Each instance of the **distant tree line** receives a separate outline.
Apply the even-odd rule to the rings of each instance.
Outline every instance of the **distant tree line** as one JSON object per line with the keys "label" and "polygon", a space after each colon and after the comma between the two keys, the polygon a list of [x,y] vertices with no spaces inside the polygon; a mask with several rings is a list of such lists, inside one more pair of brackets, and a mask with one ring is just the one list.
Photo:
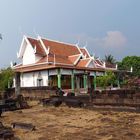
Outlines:
{"label": "distant tree line", "polygon": [[[109,55],[105,55],[105,59],[104,60],[105,62],[113,65],[114,64],[118,64],[118,70],[122,71],[121,70],[126,71],[126,74],[125,71],[121,77],[119,76],[121,73],[115,74],[111,71],[106,71],[106,74],[103,76],[97,77],[97,86],[104,88],[102,89],[106,89],[106,87],[110,86],[111,88],[114,84],[116,87],[116,85],[129,87],[134,86],[132,87],[136,86],[135,87],[139,85],[140,84],[136,81],[140,80],[140,56],[127,56],[122,59],[122,61],[118,62],[113,58],[115,57],[110,54]],[[127,71],[129,71],[132,70],[132,74],[131,72],[127,73]]]}
{"label": "distant tree line", "polygon": [[121,70],[130,70],[132,66],[133,71],[132,74],[132,76],[136,76],[140,77],[140,56],[128,56],[124,58],[123,59],[121,62],[118,62],[118,68]]}
{"label": "distant tree line", "polygon": [[118,69],[121,70],[127,70],[128,71],[129,70],[130,72],[131,67],[133,69],[132,76],[136,76],[140,77],[140,56],[127,56],[122,59],[122,61],[118,62],[114,58],[110,53],[109,55],[105,55],[105,57],[104,61],[107,63],[114,64],[118,64]]}

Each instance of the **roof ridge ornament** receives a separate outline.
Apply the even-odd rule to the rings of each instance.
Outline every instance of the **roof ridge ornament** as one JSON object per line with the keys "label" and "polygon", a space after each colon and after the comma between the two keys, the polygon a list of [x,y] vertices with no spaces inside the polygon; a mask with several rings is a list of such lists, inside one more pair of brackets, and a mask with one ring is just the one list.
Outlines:
{"label": "roof ridge ornament", "polygon": [[45,50],[47,50],[46,52],[47,56],[50,52],[50,47],[48,45],[48,49]]}
{"label": "roof ridge ornament", "polygon": [[82,48],[85,48],[85,50],[88,44],[86,40],[86,43],[84,47]]}
{"label": "roof ridge ornament", "polygon": [[35,28],[33,28],[33,32],[38,38],[39,34],[38,35]]}
{"label": "roof ridge ornament", "polygon": [[81,50],[80,49],[79,45],[79,41],[78,39],[78,43],[75,44],[77,48],[82,56],[83,58],[84,56]]}
{"label": "roof ridge ornament", "polygon": [[36,44],[34,47],[34,53],[36,53]]}
{"label": "roof ridge ornament", "polygon": [[17,58],[20,58],[19,52],[17,52]]}
{"label": "roof ridge ornament", "polygon": [[93,53],[94,54],[90,57],[94,60],[95,60],[95,53]]}
{"label": "roof ridge ornament", "polygon": [[77,41],[76,46],[78,46],[80,41],[79,40],[78,38],[78,43]]}

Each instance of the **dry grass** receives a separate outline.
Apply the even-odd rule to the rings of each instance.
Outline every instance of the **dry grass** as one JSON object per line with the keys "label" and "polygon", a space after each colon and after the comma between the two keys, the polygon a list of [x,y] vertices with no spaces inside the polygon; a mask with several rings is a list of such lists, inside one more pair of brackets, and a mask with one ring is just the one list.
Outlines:
{"label": "dry grass", "polygon": [[18,139],[25,140],[139,140],[140,138],[140,114],[127,112],[100,111],[94,111],[85,109],[73,108],[69,108],[63,105],[62,106],[57,108],[49,106],[50,107],[42,107],[42,105],[37,105],[37,103],[35,102],[31,102],[32,108],[20,111],[9,112],[5,112],[0,120],[6,125],[9,126],[13,122],[22,122],[31,123],[36,126],[36,130],[35,131],[31,131],[20,129],[14,129],[15,133],[15,135],[20,138]]}

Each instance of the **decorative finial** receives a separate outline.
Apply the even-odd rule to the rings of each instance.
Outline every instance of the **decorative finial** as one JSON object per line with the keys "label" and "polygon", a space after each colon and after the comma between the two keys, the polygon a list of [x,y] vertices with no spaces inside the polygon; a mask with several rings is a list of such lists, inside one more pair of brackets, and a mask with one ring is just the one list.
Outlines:
{"label": "decorative finial", "polygon": [[19,58],[20,57],[18,51],[17,54],[17,58]]}
{"label": "decorative finial", "polygon": [[88,44],[86,40],[86,43],[84,47],[85,48],[86,48]]}
{"label": "decorative finial", "polygon": [[37,37],[40,35],[37,33],[35,28],[34,27],[33,32],[36,36]]}
{"label": "decorative finial", "polygon": [[78,46],[80,41],[79,40],[78,38],[78,43],[77,41],[76,46]]}
{"label": "decorative finial", "polygon": [[34,53],[36,53],[36,44],[34,48]]}

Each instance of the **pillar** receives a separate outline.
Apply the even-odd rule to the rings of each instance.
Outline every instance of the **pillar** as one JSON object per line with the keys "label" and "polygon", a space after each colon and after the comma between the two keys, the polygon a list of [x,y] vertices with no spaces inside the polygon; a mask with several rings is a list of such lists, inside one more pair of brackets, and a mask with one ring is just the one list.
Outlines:
{"label": "pillar", "polygon": [[95,72],[93,81],[94,85],[93,83],[94,87],[94,90],[96,90],[96,72]]}
{"label": "pillar", "polygon": [[74,93],[74,87],[75,89],[74,84],[74,70],[72,70],[71,81],[71,88]]}
{"label": "pillar", "polygon": [[117,79],[117,83],[119,89],[120,87],[120,73],[118,73]]}
{"label": "pillar", "polygon": [[83,75],[84,81],[83,79],[84,83],[84,89],[87,89],[87,75],[85,74]]}
{"label": "pillar", "polygon": [[117,81],[118,88],[120,88],[120,84],[119,77]]}
{"label": "pillar", "polygon": [[15,95],[21,94],[20,93],[20,74],[21,73],[17,72],[15,74]]}
{"label": "pillar", "polygon": [[61,70],[59,68],[57,71],[57,82],[58,88],[61,88]]}

